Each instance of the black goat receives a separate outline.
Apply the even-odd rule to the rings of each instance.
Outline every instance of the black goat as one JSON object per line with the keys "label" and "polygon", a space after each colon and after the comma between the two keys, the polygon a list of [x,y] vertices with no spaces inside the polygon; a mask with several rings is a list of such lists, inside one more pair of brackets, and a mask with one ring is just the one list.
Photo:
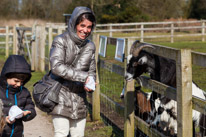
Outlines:
{"label": "black goat", "polygon": [[[161,57],[143,50],[142,49],[146,47],[153,48],[155,48],[153,46],[145,44],[141,44],[139,41],[135,41],[132,46],[130,50],[130,54],[132,54],[132,56],[127,67],[127,72],[125,78],[127,80],[135,79],[144,73],[149,73],[150,77],[155,80],[159,81],[167,85],[174,87],[176,87],[176,65],[174,60],[169,59]],[[155,92],[152,92],[151,99],[150,98],[151,107],[154,108],[154,100],[158,98],[160,95]]]}
{"label": "black goat", "polygon": [[125,77],[127,81],[128,80],[132,78],[136,78],[138,77],[142,74],[147,72],[149,73],[151,78],[155,80],[160,81],[165,84],[174,87],[176,87],[176,68],[175,61],[170,59],[164,58],[151,53],[149,53],[141,49],[148,47],[150,48],[154,48],[153,46],[139,43],[139,41],[135,41],[132,46],[130,52],[131,55],[132,53],[132,58],[131,58],[127,67],[127,73]]}

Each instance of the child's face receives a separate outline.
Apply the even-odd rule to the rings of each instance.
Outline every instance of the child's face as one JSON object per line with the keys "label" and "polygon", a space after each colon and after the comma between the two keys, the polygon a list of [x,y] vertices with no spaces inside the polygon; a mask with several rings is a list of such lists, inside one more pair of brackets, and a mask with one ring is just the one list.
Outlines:
{"label": "child's face", "polygon": [[17,78],[7,78],[7,82],[8,84],[13,86],[15,88],[20,87],[23,83],[23,81]]}

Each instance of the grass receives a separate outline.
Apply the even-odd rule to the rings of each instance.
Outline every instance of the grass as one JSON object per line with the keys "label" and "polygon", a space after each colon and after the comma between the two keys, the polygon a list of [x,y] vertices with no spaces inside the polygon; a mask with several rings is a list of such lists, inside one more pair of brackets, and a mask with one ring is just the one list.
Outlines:
{"label": "grass", "polygon": [[180,49],[191,49],[193,51],[206,53],[206,42],[199,42],[201,41],[196,42],[192,41],[194,42],[179,42],[171,43],[159,42],[155,42],[155,44],[163,45],[166,46],[175,48]]}
{"label": "grass", "polygon": [[45,72],[44,73],[40,72],[32,72],[32,76],[30,80],[30,81],[27,82],[25,86],[30,92],[33,91],[33,87],[34,83],[36,83],[38,81],[44,76]]}
{"label": "grass", "polygon": [[100,121],[94,121],[96,122],[89,121],[88,120],[86,124],[85,137],[111,137],[112,135],[112,127],[110,126],[105,126],[104,121],[103,123],[100,119]]}

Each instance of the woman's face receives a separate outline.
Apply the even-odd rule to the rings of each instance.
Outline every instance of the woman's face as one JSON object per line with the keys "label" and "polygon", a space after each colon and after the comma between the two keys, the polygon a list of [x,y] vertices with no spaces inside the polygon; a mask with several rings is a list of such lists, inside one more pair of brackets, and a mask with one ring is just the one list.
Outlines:
{"label": "woman's face", "polygon": [[86,19],[83,20],[83,21],[79,23],[76,27],[77,34],[80,39],[85,39],[90,35],[92,28],[92,22]]}

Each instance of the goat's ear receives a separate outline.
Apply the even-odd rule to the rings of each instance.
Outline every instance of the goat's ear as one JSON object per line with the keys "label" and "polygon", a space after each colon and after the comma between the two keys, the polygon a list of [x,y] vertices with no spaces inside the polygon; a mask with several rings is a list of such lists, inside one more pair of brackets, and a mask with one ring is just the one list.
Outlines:
{"label": "goat's ear", "polygon": [[142,65],[147,64],[148,60],[149,59],[145,56],[144,56],[140,58],[138,62],[138,64]]}

